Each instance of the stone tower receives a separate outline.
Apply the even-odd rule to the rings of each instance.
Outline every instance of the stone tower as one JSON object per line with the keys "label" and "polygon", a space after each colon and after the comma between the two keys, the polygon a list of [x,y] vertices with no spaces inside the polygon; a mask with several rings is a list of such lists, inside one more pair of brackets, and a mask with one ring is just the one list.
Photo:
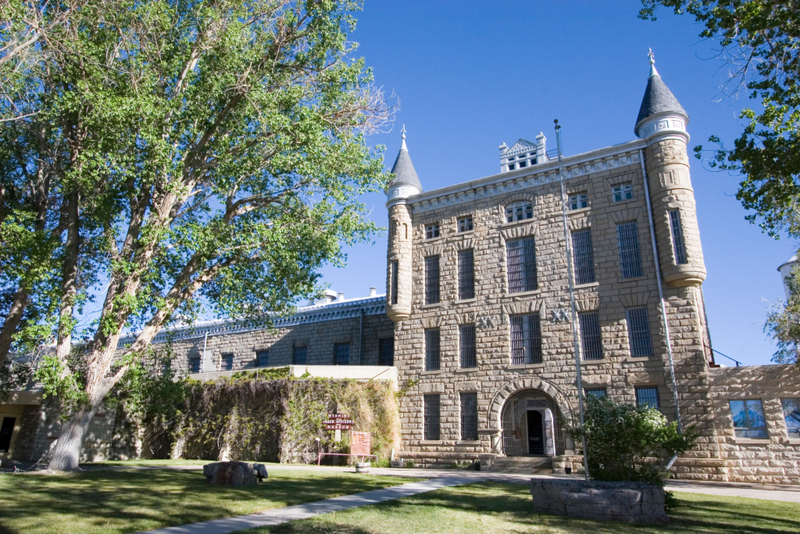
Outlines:
{"label": "stone tower", "polygon": [[394,176],[387,188],[387,204],[389,223],[389,233],[387,257],[387,300],[386,304],[387,314],[392,321],[398,322],[408,318],[411,312],[412,296],[412,236],[413,232],[410,208],[405,200],[422,192],[422,187],[408,152],[405,139],[405,127],[402,128],[402,144],[391,172]]}
{"label": "stone tower", "polygon": [[660,263],[664,282],[673,287],[696,287],[701,285],[706,275],[696,213],[696,207],[690,177],[687,145],[689,138],[686,128],[689,118],[686,112],[662,80],[655,67],[652,52],[650,58],[650,75],[634,131],[639,138],[646,140],[645,159]]}

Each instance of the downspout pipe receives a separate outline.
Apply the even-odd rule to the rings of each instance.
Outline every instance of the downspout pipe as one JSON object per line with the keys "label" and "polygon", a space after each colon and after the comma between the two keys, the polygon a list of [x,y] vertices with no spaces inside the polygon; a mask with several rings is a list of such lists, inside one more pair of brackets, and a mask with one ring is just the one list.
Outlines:
{"label": "downspout pipe", "polygon": [[663,290],[661,271],[654,226],[654,220],[652,210],[648,179],[644,158],[644,153],[643,149],[639,149],[639,154],[644,183],[651,241],[654,256],[654,260],[656,271],[656,278],[662,315],[669,364],[670,378],[675,408],[677,424],[679,432],[682,432],[682,426],[673,355],[667,314]]}

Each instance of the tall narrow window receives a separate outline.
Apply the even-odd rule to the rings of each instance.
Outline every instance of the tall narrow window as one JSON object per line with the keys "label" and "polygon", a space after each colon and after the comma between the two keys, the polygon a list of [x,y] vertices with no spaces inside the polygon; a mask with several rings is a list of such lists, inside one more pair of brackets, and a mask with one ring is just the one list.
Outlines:
{"label": "tall narrow window", "polygon": [[349,365],[350,343],[334,343],[334,365]]}
{"label": "tall narrow window", "polygon": [[536,266],[535,243],[533,237],[527,237],[519,239],[509,240],[506,242],[507,253],[508,292],[511,293],[530,291],[537,289],[537,271]]}
{"label": "tall narrow window", "polygon": [[440,396],[437,394],[425,394],[424,399],[424,440],[440,440]]}
{"label": "tall narrow window", "polygon": [[394,342],[393,338],[381,338],[379,341],[379,353],[378,364],[384,366],[394,366]]}
{"label": "tall narrow window", "polygon": [[263,350],[256,353],[257,365],[259,367],[267,367],[269,364],[269,350]]}
{"label": "tall narrow window", "polygon": [[630,351],[632,357],[645,357],[653,355],[652,343],[648,316],[646,307],[626,308],[626,319],[628,332]]}
{"label": "tall narrow window", "polygon": [[622,278],[638,277],[643,275],[640,250],[639,246],[638,225],[636,221],[632,221],[617,225],[620,263]]}
{"label": "tall narrow window", "polygon": [[586,229],[578,230],[572,232],[572,240],[573,264],[576,284],[582,284],[593,283],[595,278],[593,252],[591,238],[591,230],[587,227]]}
{"label": "tall narrow window", "polygon": [[684,264],[688,263],[684,240],[684,238],[680,216],[680,212],[677,210],[669,210],[669,218],[671,230],[675,260],[677,264]]}
{"label": "tall narrow window", "polygon": [[307,356],[307,347],[303,346],[293,346],[292,360],[292,364],[297,365],[302,365],[306,364]]}
{"label": "tall narrow window", "polygon": [[638,406],[648,406],[656,409],[660,409],[660,402],[658,392],[658,388],[655,386],[648,386],[644,387],[635,387],[636,402]]}
{"label": "tall narrow window", "polygon": [[391,262],[391,304],[398,304],[398,290],[399,262],[395,260]]}
{"label": "tall narrow window", "polygon": [[542,363],[542,349],[541,338],[540,317],[538,313],[535,314],[510,316],[510,321],[512,360],[512,365],[518,365]]}
{"label": "tall narrow window", "polygon": [[460,368],[473,368],[477,367],[476,346],[476,332],[475,325],[463,325],[459,326]]}
{"label": "tall narrow window", "polygon": [[767,438],[768,435],[762,408],[761,400],[757,399],[750,399],[748,400],[733,400],[729,401],[734,426],[735,436],[742,438]]}
{"label": "tall narrow window", "polygon": [[478,405],[476,392],[464,392],[460,394],[461,420],[461,439],[466,441],[471,440],[473,441],[478,440]]}
{"label": "tall narrow window", "polygon": [[594,311],[592,312],[583,312],[579,313],[579,322],[581,337],[581,344],[583,352],[583,360],[598,360],[603,358],[601,332],[598,312]]}
{"label": "tall narrow window", "polygon": [[440,330],[437,328],[425,330],[425,371],[436,371],[440,369]]}
{"label": "tall narrow window", "polygon": [[425,257],[425,304],[432,304],[440,302],[440,282],[439,255]]}
{"label": "tall narrow window", "polygon": [[471,299],[475,297],[474,286],[474,254],[472,249],[459,251],[458,256],[458,272],[459,300]]}
{"label": "tall narrow window", "polygon": [[199,373],[201,369],[201,360],[199,357],[189,358],[189,373],[192,374]]}
{"label": "tall narrow window", "polygon": [[229,371],[233,369],[234,354],[222,354],[221,359],[221,370]]}

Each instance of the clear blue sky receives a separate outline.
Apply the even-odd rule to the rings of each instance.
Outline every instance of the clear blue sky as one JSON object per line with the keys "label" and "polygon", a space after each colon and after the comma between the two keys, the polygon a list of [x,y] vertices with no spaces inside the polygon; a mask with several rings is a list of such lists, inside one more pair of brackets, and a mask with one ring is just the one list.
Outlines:
{"label": "clear blue sky", "polygon": [[[370,136],[369,144],[386,146],[385,166],[390,169],[400,145],[400,125],[406,124],[409,151],[424,189],[430,190],[498,173],[500,143],[510,145],[520,137],[532,140],[541,130],[548,138],[548,148],[554,148],[553,118],[563,126],[565,154],[575,154],[635,139],[633,129],[649,71],[646,53],[652,47],[661,76],[689,114],[690,147],[706,143],[713,133],[729,145],[741,130],[737,112],[748,104],[746,98],[718,100],[729,68],[716,54],[713,44],[699,40],[700,27],[688,16],[678,17],[663,9],[657,22],[639,20],[637,1],[573,2],[458,0],[416,1],[366,0],[352,39],[361,44],[358,53],[374,71],[376,85],[400,98],[392,132]],[[796,244],[785,238],[777,242],[743,219],[746,213],[734,196],[740,179],[727,173],[711,172],[692,157],[692,177],[708,276],[704,288],[714,348],[747,364],[768,364],[775,347],[762,331],[767,304],[784,297],[777,267],[793,254]],[[366,296],[371,285],[385,292],[385,232],[369,243],[348,249],[348,265],[345,269],[325,268],[323,280],[349,298]],[[385,196],[375,194],[364,198],[376,223],[386,226]]]}

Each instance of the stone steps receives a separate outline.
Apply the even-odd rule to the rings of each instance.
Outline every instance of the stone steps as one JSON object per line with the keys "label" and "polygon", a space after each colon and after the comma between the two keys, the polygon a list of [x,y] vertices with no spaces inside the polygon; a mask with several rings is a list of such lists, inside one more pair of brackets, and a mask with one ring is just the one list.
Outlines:
{"label": "stone steps", "polygon": [[493,459],[489,465],[484,466],[482,461],[481,469],[490,472],[514,473],[525,474],[553,474],[553,460],[549,457],[498,457]]}

